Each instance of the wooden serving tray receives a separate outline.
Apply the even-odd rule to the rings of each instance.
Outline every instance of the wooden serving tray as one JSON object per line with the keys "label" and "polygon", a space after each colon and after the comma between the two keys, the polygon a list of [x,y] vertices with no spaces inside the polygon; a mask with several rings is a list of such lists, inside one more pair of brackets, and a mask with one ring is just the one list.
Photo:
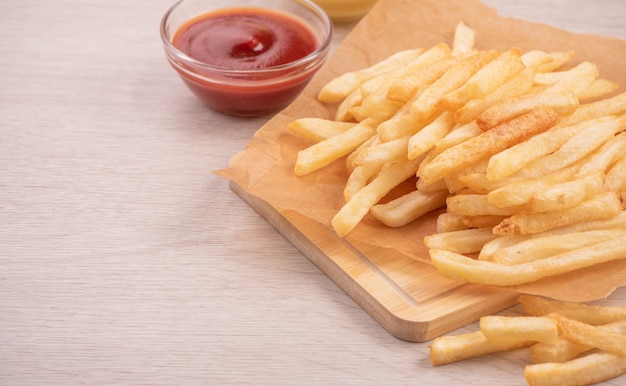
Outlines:
{"label": "wooden serving tray", "polygon": [[518,293],[490,287],[453,281],[443,277],[433,266],[408,257],[401,256],[383,248],[339,238],[327,227],[296,212],[280,213],[265,201],[247,192],[232,180],[229,187],[264,218],[385,329],[396,338],[411,342],[424,342],[478,320],[482,316],[496,313],[517,303]]}

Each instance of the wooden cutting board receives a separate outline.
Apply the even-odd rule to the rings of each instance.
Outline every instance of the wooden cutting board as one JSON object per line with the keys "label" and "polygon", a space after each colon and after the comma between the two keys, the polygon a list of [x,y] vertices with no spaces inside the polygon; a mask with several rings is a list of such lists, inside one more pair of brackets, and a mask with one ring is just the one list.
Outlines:
{"label": "wooden cutting board", "polygon": [[424,342],[478,320],[482,316],[496,313],[517,303],[518,293],[490,287],[458,282],[444,278],[430,265],[408,257],[400,256],[384,248],[338,238],[330,229],[296,212],[280,213],[265,201],[247,192],[233,181],[230,188],[252,207],[385,329],[396,338],[411,342]]}

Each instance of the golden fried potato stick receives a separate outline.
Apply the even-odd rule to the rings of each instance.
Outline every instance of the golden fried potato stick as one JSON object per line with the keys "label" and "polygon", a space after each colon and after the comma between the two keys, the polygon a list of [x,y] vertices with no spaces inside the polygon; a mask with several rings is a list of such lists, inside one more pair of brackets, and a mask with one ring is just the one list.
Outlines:
{"label": "golden fried potato stick", "polygon": [[459,171],[484,158],[497,153],[532,136],[548,129],[558,122],[559,116],[554,110],[547,108],[538,108],[502,124],[465,141],[444,151],[420,166],[419,174],[427,183],[436,181],[451,173]]}
{"label": "golden fried potato stick", "polygon": [[493,232],[500,235],[521,234],[523,235],[537,233],[560,227],[577,223],[613,217],[622,211],[622,206],[619,194],[613,191],[608,191],[599,194],[573,207],[564,209],[538,213],[530,213],[523,211],[516,213],[502,221],[500,224],[493,228]]}
{"label": "golden fried potato stick", "polygon": [[582,62],[573,68],[564,72],[562,77],[556,82],[548,87],[545,91],[546,93],[559,92],[572,92],[577,96],[585,91],[599,76],[599,71],[596,64],[589,62]]}
{"label": "golden fried potato stick", "polygon": [[552,93],[546,92],[536,94],[522,95],[517,97],[506,99],[482,112],[478,117],[476,121],[478,126],[485,131],[513,118],[539,107],[548,107],[553,109],[560,115],[566,115],[571,113],[575,110],[579,103],[578,99],[572,92],[556,92]]}
{"label": "golden fried potato stick", "polygon": [[480,329],[487,339],[494,342],[510,340],[543,342],[549,344],[556,344],[558,340],[558,330],[556,321],[550,317],[546,316],[510,316],[490,315],[481,317],[479,323]]}
{"label": "golden fried potato stick", "polygon": [[391,141],[380,143],[364,148],[353,161],[353,166],[357,167],[362,166],[381,166],[387,163],[403,160],[407,160],[407,149],[409,138],[407,137],[402,137]]}
{"label": "golden fried potato stick", "polygon": [[576,110],[576,111],[569,116],[562,119],[562,125],[572,125],[587,120],[613,115],[619,115],[626,112],[626,92],[625,92],[612,97],[599,100],[591,103],[581,104]]}
{"label": "golden fried potato stick", "polygon": [[296,135],[314,142],[319,142],[344,132],[356,125],[354,122],[341,122],[319,118],[305,117],[293,121],[288,125],[288,129]]}
{"label": "golden fried potato stick", "polygon": [[526,366],[524,372],[526,380],[530,386],[576,385],[585,385],[594,384],[626,373],[626,356],[621,356],[609,353],[600,352],[591,354],[563,363],[541,363]]}
{"label": "golden fried potato stick", "polygon": [[561,333],[566,337],[574,341],[606,351],[617,355],[626,356],[626,334],[612,331],[562,316],[558,314],[552,314],[548,315],[555,320]]}
{"label": "golden fried potato stick", "polygon": [[409,159],[414,159],[423,155],[435,146],[438,140],[440,140],[452,130],[454,126],[454,114],[450,112],[444,112],[430,123],[416,133],[411,136],[408,143],[407,155]]}
{"label": "golden fried potato stick", "polygon": [[452,54],[457,55],[468,52],[474,49],[475,41],[475,31],[466,24],[466,23],[462,21],[456,24],[453,40]]}
{"label": "golden fried potato stick", "polygon": [[349,175],[343,190],[343,196],[345,202],[349,201],[355,194],[369,183],[377,174],[380,170],[380,167],[376,166],[362,166],[360,167],[355,167]]}
{"label": "golden fried potato stick", "polygon": [[353,195],[335,215],[331,221],[331,225],[339,237],[343,237],[355,228],[358,224],[374,205],[394,188],[406,180],[410,177],[414,176],[421,159],[409,161],[396,163],[384,169],[367,185]]}
{"label": "golden fried potato stick", "polygon": [[464,216],[454,214],[447,212],[445,212],[440,214],[437,218],[436,223],[436,234],[451,232],[455,231],[468,229],[469,227],[466,226],[463,221]]}
{"label": "golden fried potato stick", "polygon": [[577,320],[584,323],[592,325],[605,325],[622,320],[626,320],[626,307],[614,306],[591,305],[580,303],[563,301],[532,295],[521,295],[519,298],[520,303],[526,313],[536,316],[543,316],[553,313],[557,313],[567,318]]}
{"label": "golden fried potato stick", "polygon": [[372,207],[371,211],[372,215],[388,227],[399,227],[405,225],[426,214],[445,205],[445,200],[449,193],[445,190],[426,192],[415,190],[400,197],[384,204],[378,204]]}
{"label": "golden fried potato stick", "polygon": [[462,254],[467,254],[480,251],[483,245],[489,241],[497,237],[497,235],[494,235],[490,228],[478,228],[474,229],[464,229],[429,235],[424,238],[424,242],[427,247],[431,249],[445,249],[452,252]]}
{"label": "golden fried potato stick", "polygon": [[526,210],[530,213],[537,213],[570,208],[598,194],[603,188],[604,184],[604,172],[597,172],[599,173],[590,174],[583,177],[573,179],[553,185],[542,191],[532,196]]}
{"label": "golden fried potato stick", "polygon": [[364,98],[360,88],[358,88],[350,94],[338,104],[334,119],[337,121],[347,122],[351,122],[357,120],[352,115],[353,109],[361,104]]}
{"label": "golden fried potato stick", "polygon": [[369,118],[380,121],[384,121],[394,116],[403,105],[402,103],[389,100],[383,95],[377,94],[375,95],[370,95],[366,97],[361,101],[360,105],[350,108],[349,113],[355,120],[359,122]]}
{"label": "golden fried potato stick", "polygon": [[605,262],[626,258],[626,236],[609,240],[535,261],[510,266],[487,261],[473,259],[460,254],[440,249],[429,249],[432,264],[445,276],[451,279],[486,285],[507,286],[522,284],[588,267]]}
{"label": "golden fried potato stick", "polygon": [[509,351],[531,345],[534,341],[524,341],[506,340],[494,342],[487,339],[481,331],[458,335],[444,336],[438,337],[433,340],[430,348],[429,357],[432,365],[438,366],[485,355],[497,352]]}
{"label": "golden fried potato stick", "polygon": [[423,52],[423,48],[418,48],[400,51],[373,65],[363,69],[345,73],[333,79],[324,86],[318,95],[318,100],[325,103],[337,103],[343,100],[365,82],[387,72],[395,70],[403,67],[417,57]]}
{"label": "golden fried potato stick", "polygon": [[581,101],[595,98],[599,98],[609,94],[620,88],[618,84],[609,80],[603,78],[599,78],[594,81],[588,88],[583,91],[579,92],[577,96]]}
{"label": "golden fried potato stick", "polygon": [[374,135],[378,122],[373,120],[367,120],[358,124],[342,133],[317,143],[305,149],[298,152],[295,168],[295,175],[302,176],[317,170],[350,153]]}
{"label": "golden fried potato stick", "polygon": [[622,158],[616,162],[614,166],[610,168],[606,175],[605,182],[605,189],[609,190],[622,191],[626,188],[626,156],[622,156]]}
{"label": "golden fried potato stick", "polygon": [[549,53],[539,50],[534,50],[526,52],[522,56],[522,60],[526,66],[532,68],[537,72],[553,72],[567,63],[573,58],[575,52],[571,51],[553,52]]}
{"label": "golden fried potato stick", "polygon": [[584,247],[616,237],[626,235],[626,229],[613,229],[609,230],[596,230],[547,235],[540,237],[527,238],[519,242],[509,246],[504,247],[492,253],[489,257],[483,256],[483,260],[486,260],[507,265],[511,265],[523,263],[548,257],[574,249]]}

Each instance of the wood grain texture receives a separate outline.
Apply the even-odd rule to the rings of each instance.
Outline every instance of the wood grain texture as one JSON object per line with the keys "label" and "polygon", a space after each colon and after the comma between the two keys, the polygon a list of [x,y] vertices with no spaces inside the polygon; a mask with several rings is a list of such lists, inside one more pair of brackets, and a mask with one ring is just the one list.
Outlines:
{"label": "wood grain texture", "polygon": [[[216,114],[201,106],[180,82],[165,61],[158,36],[159,19],[173,1],[22,0],[18,2],[0,2],[0,134],[0,385],[25,385],[314,384],[524,384],[521,371],[528,356],[518,351],[434,369],[428,364],[428,343],[413,344],[394,338],[242,200],[212,170],[223,168],[268,118],[236,119]],[[576,32],[605,34],[626,40],[626,7],[622,1],[484,0],[505,15],[544,22]],[[626,305],[626,292],[621,288],[601,303]],[[336,43],[340,41],[351,25],[337,27]],[[605,384],[623,384],[623,378]],[[459,331],[476,329],[472,324]]]}

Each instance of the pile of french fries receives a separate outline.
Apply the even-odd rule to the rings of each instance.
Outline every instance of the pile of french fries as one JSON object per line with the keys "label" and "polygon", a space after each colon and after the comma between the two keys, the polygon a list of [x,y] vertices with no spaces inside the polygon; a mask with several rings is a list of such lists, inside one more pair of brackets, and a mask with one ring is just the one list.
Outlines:
{"label": "pile of french fries", "polygon": [[[590,62],[572,63],[574,52],[560,52],[476,49],[475,31],[461,21],[456,28],[452,45],[442,43],[427,49],[419,48],[401,51],[367,68],[345,73],[326,83],[317,96],[321,102],[337,106],[334,119],[309,117],[293,120],[288,129],[313,143],[298,153],[294,174],[302,176],[344,159],[349,175],[343,192],[345,203],[331,220],[338,237],[346,236],[369,213],[389,227],[400,227],[438,208],[437,232],[424,238],[433,263],[446,277],[475,283],[503,286],[517,285],[626,257],[626,214],[623,202],[626,185],[626,93],[618,94],[618,84],[601,77],[597,66]],[[415,179],[415,190],[389,202],[383,200],[393,189]]]}
{"label": "pile of french fries", "polygon": [[430,347],[430,359],[434,367],[493,353],[525,348],[529,348],[532,364],[525,366],[524,375],[529,385],[586,385],[600,382],[626,373],[626,307],[589,305],[552,300],[536,296],[522,295],[519,300],[527,315],[515,316],[485,316],[480,319],[478,331],[464,334],[444,336],[434,339]]}

